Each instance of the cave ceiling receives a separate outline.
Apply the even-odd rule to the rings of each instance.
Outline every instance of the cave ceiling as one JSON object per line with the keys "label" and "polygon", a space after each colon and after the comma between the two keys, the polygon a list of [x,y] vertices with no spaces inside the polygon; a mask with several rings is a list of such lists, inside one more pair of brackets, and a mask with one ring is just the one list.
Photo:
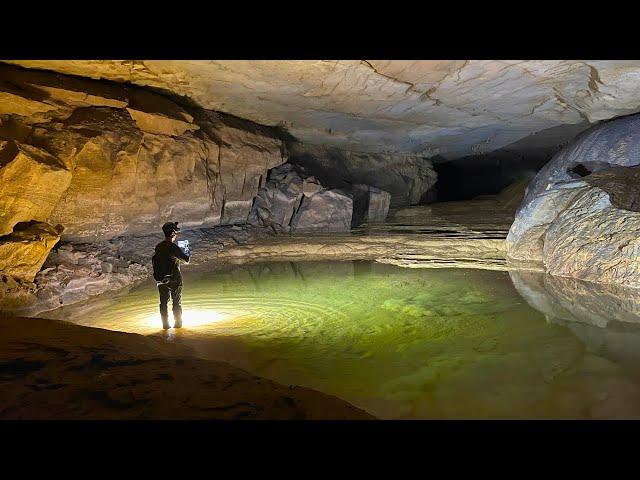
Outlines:
{"label": "cave ceiling", "polygon": [[567,141],[593,123],[640,111],[640,61],[426,60],[413,61],[401,60],[277,60],[224,60],[13,60],[7,62],[26,67],[158,88],[187,98],[205,108],[224,112],[266,125],[281,126],[300,141],[362,152],[408,152],[449,159],[492,152],[514,144],[552,147]]}

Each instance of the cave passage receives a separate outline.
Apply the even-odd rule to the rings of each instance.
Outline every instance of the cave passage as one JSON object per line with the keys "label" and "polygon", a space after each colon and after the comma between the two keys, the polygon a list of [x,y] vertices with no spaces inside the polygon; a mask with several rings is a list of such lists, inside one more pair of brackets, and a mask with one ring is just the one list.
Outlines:
{"label": "cave passage", "polygon": [[425,203],[470,200],[476,197],[487,195],[494,195],[515,182],[531,180],[540,169],[552,156],[552,151],[531,153],[500,152],[482,156],[465,157],[455,160],[434,162],[434,168],[439,177],[429,198],[425,197],[421,203]]}
{"label": "cave passage", "polygon": [[[384,419],[640,418],[640,188],[640,96],[631,79],[640,74],[638,61],[373,60],[199,61],[156,60],[24,61],[0,61],[0,312],[12,319],[43,316],[84,325],[153,336],[145,339],[179,350],[187,345],[209,360],[223,361],[282,384],[306,386],[335,396]],[[180,240],[189,240],[194,259],[184,269],[184,329],[162,331],[151,259],[165,222],[180,222]],[[7,362],[0,370],[18,377],[44,369],[38,352],[27,361],[5,341]],[[15,382],[15,399],[30,407],[23,394],[43,388],[35,377],[34,384]],[[41,412],[54,397],[67,405],[53,381],[51,396],[41,396]],[[120,384],[97,393],[130,396]],[[164,393],[152,400],[162,407]],[[202,412],[219,409],[209,402]]]}
{"label": "cave passage", "polygon": [[[615,402],[622,387],[630,403],[615,404],[616,414],[640,417],[640,403],[631,401],[639,390],[635,383],[640,376],[637,358],[622,366],[603,355],[591,353],[602,329],[583,325],[589,332],[580,336],[579,331],[546,321],[543,314],[529,306],[516,290],[507,272],[460,269],[409,269],[363,261],[338,262],[283,262],[231,267],[185,268],[184,328],[161,333],[155,284],[149,281],[126,294],[62,308],[49,314],[83,325],[146,334],[167,335],[167,339],[193,346],[199,355],[209,359],[226,361],[250,372],[287,385],[303,385],[340,397],[380,418],[397,419],[494,418],[589,418],[603,408],[603,397]],[[626,349],[633,345],[640,352],[639,336],[630,332],[626,337]]]}

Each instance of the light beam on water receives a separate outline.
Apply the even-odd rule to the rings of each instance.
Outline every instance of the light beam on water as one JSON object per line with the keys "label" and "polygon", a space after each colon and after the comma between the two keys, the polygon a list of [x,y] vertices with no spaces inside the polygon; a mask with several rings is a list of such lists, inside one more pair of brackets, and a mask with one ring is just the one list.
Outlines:
{"label": "light beam on water", "polygon": [[[267,263],[214,270],[184,268],[185,284],[183,295],[184,329],[170,331],[168,338],[193,346],[202,357],[228,362],[281,383],[303,385],[338,396],[382,418],[575,418],[608,417],[619,415],[640,417],[640,390],[633,375],[612,360],[594,354],[568,327],[547,322],[542,314],[528,305],[516,292],[506,272],[457,269],[407,269],[366,262],[301,262],[297,263]],[[161,334],[157,290],[151,281],[123,295],[61,309],[53,315],[85,325],[146,334]]]}

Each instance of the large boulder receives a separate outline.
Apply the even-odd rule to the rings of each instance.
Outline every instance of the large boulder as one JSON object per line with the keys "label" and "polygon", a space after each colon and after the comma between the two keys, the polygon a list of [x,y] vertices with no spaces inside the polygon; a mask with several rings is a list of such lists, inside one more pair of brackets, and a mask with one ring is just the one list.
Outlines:
{"label": "large boulder", "polygon": [[250,224],[270,227],[279,232],[288,232],[292,218],[298,208],[306,189],[307,195],[312,194],[312,190],[308,187],[311,183],[303,179],[298,170],[290,164],[284,164],[270,172],[269,179],[266,185],[260,189],[254,201],[248,220]]}
{"label": "large boulder", "polygon": [[525,209],[529,203],[544,192],[555,188],[563,183],[581,178],[592,173],[597,173],[608,169],[612,166],[623,166],[630,167],[640,165],[640,113],[615,119],[593,127],[582,133],[572,142],[556,154],[538,173],[529,185],[525,197],[521,206],[521,210]]}
{"label": "large boulder", "polygon": [[365,184],[390,193],[390,206],[394,208],[422,203],[427,197],[437,180],[437,175],[429,159],[419,155],[403,154],[376,154],[350,151],[333,148],[316,147],[295,142],[289,142],[287,146],[290,162],[304,167],[307,172],[315,176],[325,187],[351,189],[353,185]]}
{"label": "large boulder", "polygon": [[45,222],[31,222],[17,225],[11,234],[0,237],[0,273],[22,280],[33,281],[46,259],[50,251],[59,240],[62,230],[61,226],[53,227]]}
{"label": "large boulder", "polygon": [[253,225],[269,227],[279,233],[326,232],[344,232],[350,230],[354,217],[354,196],[366,191],[365,211],[360,217],[368,216],[370,194],[374,199],[371,206],[372,216],[381,215],[380,209],[385,209],[378,197],[383,196],[386,200],[386,206],[388,211],[388,194],[366,185],[350,190],[324,188],[316,178],[308,175],[303,167],[287,163],[272,170],[264,187],[259,190],[249,215],[248,222]]}
{"label": "large boulder", "polygon": [[298,210],[295,214],[291,222],[291,229],[293,233],[300,232],[318,231],[329,232],[341,232],[350,231],[351,225],[353,203],[352,198],[345,192],[338,190],[326,190],[317,193],[310,197],[304,197]]}
{"label": "large boulder", "polygon": [[638,198],[640,183],[640,115],[615,120],[593,128],[557,154],[532,182],[507,237],[508,261],[512,266],[541,270],[551,274],[599,283],[617,284],[640,288],[640,266],[637,261],[640,250],[640,203]]}
{"label": "large boulder", "polygon": [[640,251],[640,213],[618,208],[612,204],[608,192],[585,182],[576,181],[557,190],[550,191],[531,204],[533,209],[531,218],[517,218],[507,239],[508,259],[511,266],[535,268],[554,275],[576,278],[597,283],[617,284],[640,288],[640,266],[637,261]]}

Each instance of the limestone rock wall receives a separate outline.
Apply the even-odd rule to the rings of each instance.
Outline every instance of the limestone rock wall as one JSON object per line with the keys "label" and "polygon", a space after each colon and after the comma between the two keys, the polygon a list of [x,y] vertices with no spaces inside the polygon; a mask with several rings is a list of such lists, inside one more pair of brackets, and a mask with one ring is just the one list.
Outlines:
{"label": "limestone rock wall", "polygon": [[437,181],[437,174],[428,158],[416,155],[392,153],[382,154],[356,152],[331,148],[316,147],[295,142],[288,142],[287,147],[290,162],[303,166],[311,174],[320,180],[322,184],[332,188],[344,188],[349,189],[356,184],[366,184],[388,192],[390,196],[390,206],[394,208],[419,204]]}
{"label": "limestone rock wall", "polygon": [[174,220],[191,227],[245,222],[254,197],[264,182],[268,170],[287,160],[283,143],[273,130],[246,122],[232,120],[216,113],[177,102],[160,94],[134,87],[0,65],[0,235],[9,234],[18,222],[37,220],[65,226],[63,238],[78,241],[101,240],[124,234],[155,232],[165,221]]}
{"label": "limestone rock wall", "polygon": [[[12,60],[19,65],[162,88],[190,97],[206,108],[228,112],[263,124],[276,125],[283,121],[293,136],[306,143],[352,150],[380,153],[389,151],[423,153],[428,156],[439,154],[449,159],[495,151],[529,136],[540,147],[555,147],[574,137],[575,127],[640,111],[640,60],[461,60]],[[553,137],[539,136],[540,131],[560,128]]]}
{"label": "limestone rock wall", "polygon": [[42,222],[34,222],[25,225],[17,226],[16,230],[9,235],[0,237],[0,267],[4,275],[8,275],[21,280],[33,281],[46,259],[50,251],[59,240],[62,229],[60,226],[54,227]]}
{"label": "limestone rock wall", "polygon": [[66,165],[55,157],[43,150],[16,142],[5,142],[0,153],[7,160],[0,165],[0,183],[2,187],[0,191],[0,236],[10,234],[16,224],[33,220],[44,221],[49,219],[53,210],[63,194],[70,185],[72,174]]}
{"label": "limestone rock wall", "polygon": [[640,254],[640,145],[640,116],[631,116],[605,123],[586,132],[554,157],[530,184],[507,238],[508,261],[511,265],[545,271],[553,275],[576,278],[592,282],[623,285],[627,287],[640,288],[640,266],[637,261]]}

